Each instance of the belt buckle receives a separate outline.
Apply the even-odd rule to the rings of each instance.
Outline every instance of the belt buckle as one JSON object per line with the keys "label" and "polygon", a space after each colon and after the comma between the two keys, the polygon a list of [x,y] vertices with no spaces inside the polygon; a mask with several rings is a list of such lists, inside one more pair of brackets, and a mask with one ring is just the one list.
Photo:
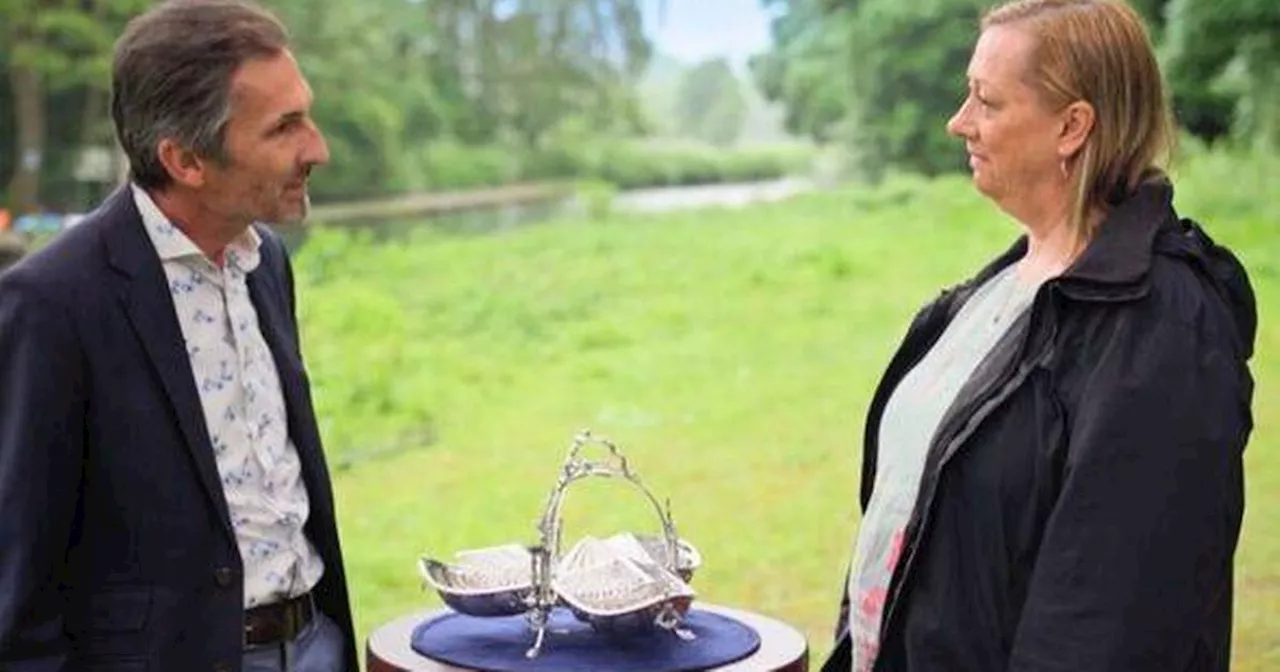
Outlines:
{"label": "belt buckle", "polygon": [[309,609],[312,607],[311,597],[309,593],[298,597],[288,603],[284,614],[287,638],[291,640],[297,637],[305,626]]}
{"label": "belt buckle", "polygon": [[242,646],[246,648],[253,646],[260,646],[265,643],[261,641],[257,641],[261,628],[257,622],[246,614],[243,631],[243,641]]}
{"label": "belt buckle", "polygon": [[296,609],[297,603],[285,603],[282,615],[282,633],[284,642],[290,641],[296,638],[299,630],[299,625],[298,610]]}

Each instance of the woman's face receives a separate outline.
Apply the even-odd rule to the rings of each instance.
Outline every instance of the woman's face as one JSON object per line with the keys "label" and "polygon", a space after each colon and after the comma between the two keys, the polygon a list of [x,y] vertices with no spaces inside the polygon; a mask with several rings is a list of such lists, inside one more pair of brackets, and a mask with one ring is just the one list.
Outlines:
{"label": "woman's face", "polygon": [[1031,83],[1034,42],[1030,35],[1012,26],[994,26],[983,31],[976,45],[968,70],[968,93],[961,107],[947,124],[947,132],[964,139],[976,188],[1008,212],[1015,214],[1043,208],[1034,201],[1061,191],[1066,182],[1060,149],[1065,123],[1060,111],[1050,110]]}

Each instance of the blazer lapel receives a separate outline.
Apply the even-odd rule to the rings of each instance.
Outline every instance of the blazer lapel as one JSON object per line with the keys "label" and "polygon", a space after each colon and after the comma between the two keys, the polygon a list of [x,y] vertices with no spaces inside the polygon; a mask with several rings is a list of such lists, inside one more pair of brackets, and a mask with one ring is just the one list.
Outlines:
{"label": "blazer lapel", "polygon": [[124,275],[119,294],[122,305],[171,406],[202,484],[229,537],[235,539],[227,505],[195,381],[163,267],[143,227],[128,187],[115,192],[104,207],[118,210],[106,219],[111,223],[105,232],[111,264]]}

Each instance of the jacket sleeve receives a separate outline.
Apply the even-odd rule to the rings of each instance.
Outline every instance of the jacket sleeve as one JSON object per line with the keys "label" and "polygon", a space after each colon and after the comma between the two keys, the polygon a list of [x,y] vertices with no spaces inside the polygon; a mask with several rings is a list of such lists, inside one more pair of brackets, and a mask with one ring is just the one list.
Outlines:
{"label": "jacket sleeve", "polygon": [[52,672],[66,668],[68,647],[63,631],[63,615],[57,590],[58,573],[68,546],[79,489],[83,446],[83,414],[80,351],[71,327],[58,306],[38,299],[33,282],[23,282],[12,273],[0,278],[0,670]]}
{"label": "jacket sleeve", "polygon": [[1206,327],[1165,320],[1141,331],[1113,325],[1094,334],[1088,351],[1060,354],[1080,358],[1074,365],[1085,371],[1072,387],[1079,392],[1064,399],[1069,435],[1059,497],[1048,519],[1012,647],[1010,671],[1150,672],[1187,669],[1209,616],[1230,609],[1231,567],[1243,511],[1242,453],[1252,426],[1249,407],[1253,387],[1247,370],[1221,338],[1205,332]]}

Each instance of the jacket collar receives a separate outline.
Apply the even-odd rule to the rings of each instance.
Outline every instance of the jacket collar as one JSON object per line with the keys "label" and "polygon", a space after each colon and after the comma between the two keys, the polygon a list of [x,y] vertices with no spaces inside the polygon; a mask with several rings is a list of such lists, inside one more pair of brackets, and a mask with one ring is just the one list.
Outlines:
{"label": "jacket collar", "polygon": [[[1099,227],[1095,236],[1086,249],[1062,275],[1050,282],[1072,299],[1088,301],[1123,301],[1142,297],[1147,291],[1147,278],[1155,252],[1155,239],[1163,229],[1172,229],[1177,217],[1172,204],[1174,190],[1166,177],[1142,183],[1133,195],[1113,207]],[[1004,268],[1023,257],[1027,249],[1027,237],[1023,235],[1007,250],[975,277],[970,286],[977,287]]]}
{"label": "jacket collar", "polygon": [[141,216],[129,189],[126,185],[117,189],[104,200],[98,211],[103,225],[103,236],[110,265],[125,276],[131,278],[146,274],[159,268],[159,261],[147,238],[141,223]]}
{"label": "jacket collar", "polygon": [[1081,294],[1080,298],[1105,298],[1108,294],[1119,299],[1144,285],[1152,264],[1156,236],[1162,229],[1171,228],[1177,218],[1173,206],[1173,189],[1166,177],[1142,183],[1133,195],[1113,207],[1099,227],[1093,240],[1075,262],[1060,277],[1059,284],[1067,294]]}

